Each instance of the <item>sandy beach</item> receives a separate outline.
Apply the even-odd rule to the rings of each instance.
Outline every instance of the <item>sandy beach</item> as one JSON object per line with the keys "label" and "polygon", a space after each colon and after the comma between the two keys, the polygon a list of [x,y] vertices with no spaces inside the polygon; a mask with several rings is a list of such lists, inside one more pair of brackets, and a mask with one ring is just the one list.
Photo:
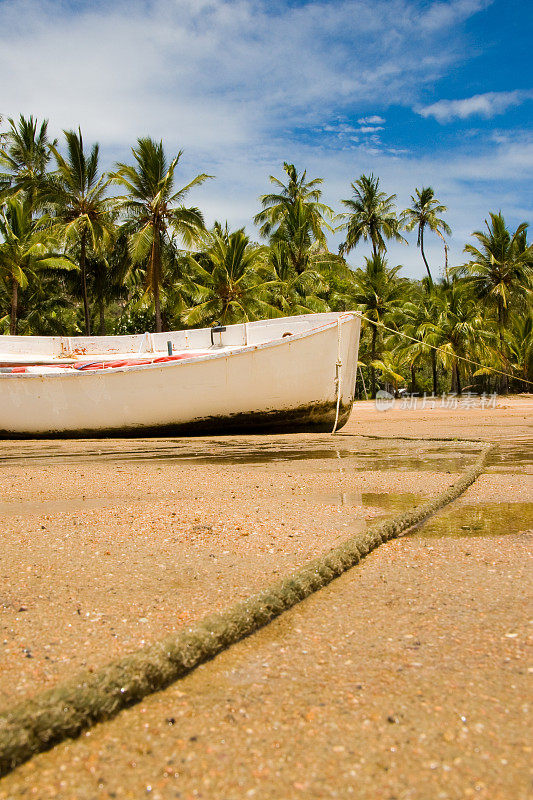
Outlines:
{"label": "sandy beach", "polygon": [[486,473],[459,499],[414,533],[379,548],[353,570],[267,627],[168,689],[82,736],[32,760],[0,781],[0,798],[33,797],[275,798],[353,796],[370,799],[482,798],[516,800],[529,797],[527,722],[526,608],[531,599],[531,579],[533,396],[498,399],[494,407],[403,408],[399,402],[389,411],[377,413],[373,403],[357,403],[349,424],[336,435],[235,436],[214,438],[0,443],[0,522],[2,530],[2,659],[0,705],[4,709],[86,668],[92,670],[251,594],[367,524],[404,510],[450,485],[475,457],[480,440],[499,444]]}

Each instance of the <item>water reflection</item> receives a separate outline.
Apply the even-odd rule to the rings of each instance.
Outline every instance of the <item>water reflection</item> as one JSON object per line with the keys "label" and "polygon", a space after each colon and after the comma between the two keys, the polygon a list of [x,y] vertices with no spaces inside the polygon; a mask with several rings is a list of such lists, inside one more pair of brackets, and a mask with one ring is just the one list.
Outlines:
{"label": "water reflection", "polygon": [[447,507],[409,534],[425,538],[488,536],[519,535],[533,534],[533,503],[521,502],[512,503],[508,502],[501,503],[469,505],[454,507]]}

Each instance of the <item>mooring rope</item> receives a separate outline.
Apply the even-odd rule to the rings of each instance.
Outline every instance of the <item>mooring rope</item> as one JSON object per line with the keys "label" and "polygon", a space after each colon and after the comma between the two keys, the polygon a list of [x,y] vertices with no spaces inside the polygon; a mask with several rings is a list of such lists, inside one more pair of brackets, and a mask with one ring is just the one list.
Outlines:
{"label": "mooring rope", "polygon": [[111,718],[121,710],[166,687],[221,651],[257,630],[351,568],[375,548],[423,521],[463,493],[482,472],[492,445],[485,446],[473,465],[463,473],[459,480],[439,495],[399,516],[351,537],[305,565],[295,573],[232,607],[226,612],[210,615],[197,625],[120,659],[93,673],[86,672],[0,714],[0,777],[37,754],[50,748],[64,739],[75,736],[96,723]]}
{"label": "mooring rope", "polygon": [[[380,327],[399,336],[439,352],[443,352],[449,355],[442,347],[435,346],[416,338],[406,334],[401,331],[388,327],[383,323],[369,318],[364,315],[360,314],[361,319],[377,327]],[[533,386],[533,381],[485,365],[481,363],[453,353],[453,357],[472,365],[515,380],[518,380],[526,384]]]}

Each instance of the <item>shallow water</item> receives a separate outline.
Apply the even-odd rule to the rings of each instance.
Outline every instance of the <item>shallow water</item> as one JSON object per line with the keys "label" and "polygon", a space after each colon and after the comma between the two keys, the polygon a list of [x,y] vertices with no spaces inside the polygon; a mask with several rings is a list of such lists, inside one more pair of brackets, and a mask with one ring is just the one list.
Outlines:
{"label": "shallow water", "polygon": [[[391,512],[395,514],[410,508],[417,502],[418,496],[413,494],[391,493],[341,492],[337,493],[311,493],[304,495],[299,495],[299,499],[309,502],[310,506],[318,503],[346,508],[344,522],[345,526],[351,525],[353,521],[350,514],[350,508],[358,511],[362,508],[378,513],[371,515],[375,516]],[[146,497],[143,501],[118,497],[85,497],[48,500],[18,500],[0,501],[0,518],[64,513],[69,514],[96,509],[113,508],[124,504],[133,505],[146,502]],[[175,496],[157,494],[157,502],[165,500],[175,501]],[[358,519],[357,523],[363,530],[366,526],[365,519]],[[289,494],[284,499],[289,501],[294,496]],[[275,503],[280,503],[277,497]]]}
{"label": "shallow water", "polygon": [[533,535],[533,503],[520,502],[514,503],[502,502],[491,504],[484,503],[454,507],[449,506],[407,535],[428,538],[436,538],[449,537],[466,538],[483,536],[526,535]]}
{"label": "shallow water", "polygon": [[340,492],[336,493],[314,493],[304,496],[303,499],[312,502],[316,502],[348,508],[353,507],[377,507],[386,511],[392,510],[396,513],[410,508],[416,504],[420,499],[418,495],[411,493],[373,492]]}
{"label": "shallow water", "polygon": [[[311,468],[309,462],[329,462],[336,459],[345,470],[393,470],[412,471],[423,470],[461,472],[479,452],[479,448],[469,443],[453,442],[452,443],[385,440],[380,442],[362,437],[339,440],[332,437],[249,437],[112,440],[67,441],[63,440],[15,441],[0,443],[0,464],[46,463],[52,460],[57,463],[100,462],[135,462],[172,463],[178,461],[194,465],[219,464],[259,466],[266,465],[276,466],[288,462],[298,462],[304,470]],[[330,463],[323,468],[331,470]],[[323,469],[318,463],[315,468]]]}
{"label": "shallow water", "polygon": [[509,472],[517,471],[517,468],[530,473],[533,466],[533,440],[523,440],[518,442],[499,443],[497,448],[490,455],[488,461],[488,471],[493,472]]}

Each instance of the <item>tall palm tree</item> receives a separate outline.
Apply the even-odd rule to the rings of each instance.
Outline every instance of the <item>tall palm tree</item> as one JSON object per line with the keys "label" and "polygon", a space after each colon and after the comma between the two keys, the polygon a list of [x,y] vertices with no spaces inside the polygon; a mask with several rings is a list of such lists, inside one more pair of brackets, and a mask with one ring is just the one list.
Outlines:
{"label": "tall palm tree", "polygon": [[28,196],[33,207],[48,164],[50,160],[50,146],[56,144],[55,140],[51,141],[48,136],[48,120],[42,121],[40,125],[33,116],[26,118],[21,114],[17,123],[12,118],[8,119],[10,129],[5,133],[0,152],[0,190],[7,191],[12,194],[22,191]]}
{"label": "tall palm tree", "polygon": [[156,332],[161,331],[160,287],[162,279],[162,250],[164,236],[179,237],[187,247],[197,242],[201,233],[205,228],[203,216],[197,207],[186,207],[181,203],[191,188],[202,183],[211,176],[201,173],[182,188],[175,190],[175,172],[182,154],[182,150],[169,163],[162,144],[149,138],[138,138],[136,147],[131,150],[137,165],[133,166],[118,162],[112,180],[126,189],[127,194],[116,199],[118,206],[126,218],[126,225],[130,235],[130,256],[135,264],[146,264],[147,285],[154,298]]}
{"label": "tall palm tree", "polygon": [[252,245],[242,229],[227,234],[218,226],[205,236],[206,249],[194,257],[188,255],[189,275],[184,281],[193,305],[184,313],[185,322],[189,325],[207,324],[216,320],[226,324],[279,315],[279,311],[270,302],[269,291],[275,284],[275,278],[266,265],[266,248]]}
{"label": "tall palm tree", "polygon": [[315,178],[308,181],[306,169],[299,175],[294,165],[284,162],[283,168],[289,179],[286,184],[274,176],[270,175],[270,182],[277,188],[277,192],[265,194],[259,198],[263,208],[254,218],[254,223],[261,226],[259,231],[263,237],[270,237],[280,226],[297,204],[300,209],[300,214],[306,217],[308,227],[314,239],[322,245],[326,242],[324,230],[332,230],[328,221],[334,218],[334,212],[330,207],[320,202],[322,178]]}
{"label": "tall palm tree", "polygon": [[[405,300],[405,293],[406,281],[397,277],[402,266],[389,268],[383,255],[378,253],[372,257],[365,259],[365,267],[357,269],[354,274],[354,284],[349,293],[350,299],[367,318],[375,322],[387,324],[394,321],[394,317],[398,310]],[[376,374],[375,363],[378,358],[378,346],[381,341],[381,333],[379,327],[370,323],[371,327],[370,365],[372,397],[376,392]]]}
{"label": "tall palm tree", "polygon": [[394,239],[400,242],[405,241],[400,232],[401,228],[401,223],[396,214],[394,206],[396,195],[388,196],[379,189],[379,179],[372,174],[368,176],[364,174],[351,185],[353,192],[353,198],[341,201],[348,211],[339,216],[347,221],[340,226],[337,230],[346,230],[346,239],[339,249],[340,254],[348,254],[362,239],[371,241],[374,258],[386,251],[385,239]]}
{"label": "tall palm tree", "polygon": [[[501,355],[506,359],[505,328],[513,302],[531,292],[531,283],[533,275],[533,245],[528,246],[525,237],[528,226],[524,221],[512,235],[507,229],[503,214],[490,213],[491,222],[486,221],[487,231],[475,231],[473,235],[480,245],[467,244],[463,250],[471,257],[469,262],[453,270],[454,274],[466,275],[478,299],[492,306],[497,311],[497,323]],[[502,390],[507,388],[507,379],[502,380]]]}
{"label": "tall palm tree", "polygon": [[57,244],[52,237],[49,228],[45,228],[41,220],[40,226],[32,220],[32,207],[29,199],[15,196],[6,201],[0,214],[0,235],[3,240],[0,244],[0,278],[11,294],[9,333],[14,336],[17,332],[19,289],[26,289],[30,280],[38,271],[65,270],[76,268],[69,259],[54,252],[54,248]]}
{"label": "tall palm tree", "polygon": [[78,132],[64,131],[67,150],[66,158],[62,156],[56,147],[52,144],[51,149],[56,161],[56,170],[46,178],[42,192],[42,198],[53,214],[56,229],[68,245],[75,247],[78,251],[86,336],[91,334],[91,325],[87,285],[87,264],[88,250],[97,253],[110,242],[114,233],[114,222],[109,199],[106,196],[107,181],[98,171],[99,147],[97,143],[93,145],[88,155],[85,152],[81,128]]}
{"label": "tall palm tree", "polygon": [[422,189],[415,189],[416,197],[411,195],[412,207],[405,209],[401,218],[406,221],[405,229],[411,231],[417,225],[417,245],[420,249],[421,253],[428,275],[430,286],[434,283],[424,249],[424,230],[426,226],[432,231],[438,234],[446,246],[443,234],[451,235],[451,230],[447,223],[437,215],[447,211],[447,207],[441,204],[435,196],[432,187],[422,187]]}

